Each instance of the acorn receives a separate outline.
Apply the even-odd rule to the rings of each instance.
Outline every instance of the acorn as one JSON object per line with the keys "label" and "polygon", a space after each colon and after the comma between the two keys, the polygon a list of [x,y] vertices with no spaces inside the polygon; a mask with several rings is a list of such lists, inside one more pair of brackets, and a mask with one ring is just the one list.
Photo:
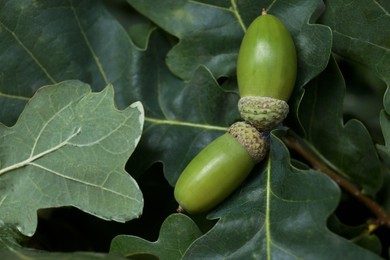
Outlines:
{"label": "acorn", "polygon": [[174,193],[175,198],[179,205],[178,211],[186,211],[193,214],[207,211],[213,208],[221,202],[239,187],[252,170],[256,163],[260,162],[266,156],[268,149],[268,145],[267,140],[256,128],[245,122],[237,122],[230,127],[227,132],[210,143],[194,157],[181,174],[175,186]]}
{"label": "acorn", "polygon": [[276,17],[269,14],[263,9],[262,15],[256,18],[250,25],[244,37],[239,50],[237,65],[237,78],[239,91],[241,99],[238,104],[238,108],[243,119],[253,125],[260,130],[265,131],[271,130],[280,124],[286,117],[289,111],[289,107],[287,102],[290,97],[295,84],[297,69],[297,59],[295,46],[292,38],[289,32],[282,22]]}

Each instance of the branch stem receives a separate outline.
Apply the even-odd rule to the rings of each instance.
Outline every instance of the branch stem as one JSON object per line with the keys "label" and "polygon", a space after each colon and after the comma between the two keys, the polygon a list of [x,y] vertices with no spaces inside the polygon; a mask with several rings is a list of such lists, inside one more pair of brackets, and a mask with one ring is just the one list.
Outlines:
{"label": "branch stem", "polygon": [[309,162],[314,169],[327,175],[339,185],[343,189],[354,197],[368,208],[377,218],[376,224],[380,226],[384,225],[390,228],[390,216],[377,202],[360,191],[360,189],[339,174],[328,166],[320,159],[316,156],[312,149],[306,145],[304,143],[296,134],[289,130],[286,136],[282,138],[284,142],[288,148],[293,150]]}

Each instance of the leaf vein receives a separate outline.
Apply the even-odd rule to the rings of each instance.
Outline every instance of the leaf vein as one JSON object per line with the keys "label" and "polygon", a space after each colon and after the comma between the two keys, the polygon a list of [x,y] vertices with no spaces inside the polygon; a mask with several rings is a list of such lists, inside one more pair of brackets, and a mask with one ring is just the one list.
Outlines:
{"label": "leaf vein", "polygon": [[43,72],[48,79],[54,84],[54,83],[58,83],[56,81],[50,74],[46,69],[41,63],[35,55],[23,44],[22,40],[18,37],[16,33],[6,26],[4,23],[0,22],[0,26],[4,28],[8,33],[10,33],[15,40],[19,45],[28,55],[37,65]]}
{"label": "leaf vein", "polygon": [[333,32],[339,35],[349,39],[352,41],[356,41],[361,43],[363,44],[365,43],[379,49],[381,49],[387,52],[390,51],[390,49],[372,42],[365,40],[350,36],[336,30],[333,31]]}
{"label": "leaf vein", "polygon": [[32,162],[28,164],[36,167],[39,168],[40,168],[51,173],[67,180],[73,181],[81,184],[108,192],[130,200],[139,202],[141,202],[135,199],[130,196],[125,195],[114,190],[106,188],[106,187],[88,182],[62,174],[59,172],[53,170],[42,165]]}
{"label": "leaf vein", "polygon": [[375,0],[373,2],[387,15],[385,16],[389,16],[390,15],[388,11],[387,13],[387,10],[380,4]]}
{"label": "leaf vein", "polygon": [[5,200],[8,196],[8,194],[4,194],[6,195],[1,199],[0,204],[0,209]]}
{"label": "leaf vein", "polygon": [[69,0],[70,5],[76,21],[78,27],[82,36],[85,41],[85,43],[93,58],[104,81],[106,85],[110,83],[109,82],[102,65],[100,62],[99,58],[95,52],[90,41],[89,40],[85,30],[84,29],[82,25],[78,15],[76,11],[76,9],[73,5],[73,1],[71,0]]}
{"label": "leaf vein", "polygon": [[50,123],[51,122],[63,111],[70,107],[72,104],[72,102],[69,102],[68,104],[55,113],[54,113],[52,117],[51,117],[45,122],[37,136],[33,145],[32,150],[31,148],[30,158],[34,156],[33,155],[35,151],[37,145],[44,131]]}
{"label": "leaf vein", "polygon": [[77,130],[64,141],[57,145],[38,154],[34,156],[31,156],[25,160],[18,163],[16,163],[0,170],[0,175],[1,175],[9,171],[11,171],[25,166],[32,163],[34,161],[52,152],[57,150],[62,147],[68,144],[68,141],[81,132],[81,128],[78,128]]}
{"label": "leaf vein", "polygon": [[209,130],[221,131],[225,131],[228,129],[227,127],[217,126],[212,125],[195,123],[179,121],[177,120],[171,120],[159,119],[155,118],[145,117],[145,121],[153,124],[168,125],[178,126],[187,127],[199,128]]}
{"label": "leaf vein", "polygon": [[5,94],[7,93],[0,92],[0,97],[3,97],[12,99],[23,100],[27,101],[31,99],[28,97],[14,95],[10,94]]}
{"label": "leaf vein", "polygon": [[271,205],[270,207],[271,198],[270,200],[271,194],[271,160],[270,156],[267,163],[267,167],[266,192],[266,211],[265,215],[266,239],[266,250],[267,260],[271,260],[271,246],[272,240],[271,242],[270,222],[270,211]]}
{"label": "leaf vein", "polygon": [[[105,135],[101,137],[100,138],[95,140],[95,141],[83,144],[79,144],[68,142],[68,144],[74,146],[79,147],[83,147],[90,146],[101,143],[103,140],[111,136],[112,135],[125,125],[126,125],[127,121],[128,120],[123,120],[120,124],[116,125],[118,126],[116,127],[110,131]],[[111,153],[113,152],[108,151]],[[107,151],[106,148],[105,150]]]}

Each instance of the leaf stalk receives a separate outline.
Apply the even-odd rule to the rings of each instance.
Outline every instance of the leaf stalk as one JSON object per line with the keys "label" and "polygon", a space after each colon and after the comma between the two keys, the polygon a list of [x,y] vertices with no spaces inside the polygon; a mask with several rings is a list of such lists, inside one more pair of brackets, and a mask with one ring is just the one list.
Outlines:
{"label": "leaf stalk", "polygon": [[242,19],[240,14],[239,13],[238,8],[236,2],[236,0],[231,0],[231,7],[232,11],[236,17],[238,21],[238,22],[243,30],[244,32],[245,33],[247,29]]}

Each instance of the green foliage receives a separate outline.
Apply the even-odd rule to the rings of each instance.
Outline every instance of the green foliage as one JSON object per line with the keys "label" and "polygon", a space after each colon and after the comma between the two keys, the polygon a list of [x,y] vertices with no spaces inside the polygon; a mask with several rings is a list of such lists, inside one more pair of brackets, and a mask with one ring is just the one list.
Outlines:
{"label": "green foliage", "polygon": [[188,217],[182,214],[171,214],[164,222],[161,227],[159,238],[156,242],[150,242],[135,236],[121,235],[114,238],[111,244],[110,251],[129,257],[133,257],[142,253],[156,256],[156,259],[180,259],[193,241],[202,235],[202,233],[194,222]]}
{"label": "green foliage", "polygon": [[225,258],[232,259],[300,259],[304,258],[329,259],[339,259],[347,255],[352,259],[360,257],[375,257],[374,255],[329,232],[325,224],[327,216],[333,211],[339,199],[340,192],[336,185],[324,176],[312,170],[301,170],[291,167],[286,149],[276,136],[272,136],[270,155],[264,167],[256,170],[255,175],[238,194],[214,212],[210,217],[220,219],[212,230],[192,245],[186,254],[187,259]]}
{"label": "green foliage", "polygon": [[[390,94],[386,89],[390,83],[390,6],[387,0],[322,1],[256,0],[197,0],[166,0],[66,1],[0,0],[0,123],[0,203],[0,255],[1,259],[36,258],[76,259],[121,258],[117,253],[137,258],[157,257],[169,259],[219,258],[242,259],[296,259],[372,259],[389,257],[390,224],[359,200],[362,196],[375,204],[375,209],[390,212]],[[287,26],[297,47],[298,69],[297,81],[290,102],[290,113],[283,127],[270,133],[270,155],[255,168],[245,183],[225,201],[206,215],[176,215],[172,189],[185,166],[206,145],[225,132],[228,126],[240,119],[237,106],[236,60],[239,46],[246,29],[264,7]],[[56,212],[63,206],[72,206],[90,223],[100,223],[92,228],[82,227],[69,237],[64,234],[50,234],[43,223],[52,223]],[[88,253],[49,253],[55,240],[71,243],[72,239],[92,230],[99,233],[90,240],[112,240],[111,248],[74,247],[69,251],[82,250],[96,251]],[[298,145],[311,155],[309,160],[289,143],[293,131]],[[355,195],[339,188],[340,179],[355,186]],[[337,178],[324,175],[324,168],[336,172]],[[98,219],[128,222],[124,225]],[[166,194],[163,199],[157,196],[162,190]],[[152,232],[145,223],[154,223]]]}
{"label": "green foliage", "polygon": [[373,196],[375,195],[382,185],[382,175],[380,169],[380,163],[370,136],[368,132],[360,121],[353,120],[343,123],[343,116],[342,105],[345,89],[344,81],[336,65],[332,59],[327,67],[320,76],[308,84],[303,98],[300,105],[299,117],[306,134],[306,138],[318,151],[318,156],[321,157],[325,155],[327,161],[342,174],[349,177],[362,187],[365,192]]}

